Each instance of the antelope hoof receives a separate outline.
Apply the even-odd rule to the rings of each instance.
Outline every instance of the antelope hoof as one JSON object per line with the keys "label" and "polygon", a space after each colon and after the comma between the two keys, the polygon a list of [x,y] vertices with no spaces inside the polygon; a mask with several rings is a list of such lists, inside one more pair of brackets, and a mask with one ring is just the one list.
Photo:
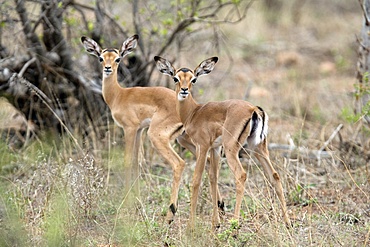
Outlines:
{"label": "antelope hoof", "polygon": [[168,215],[166,220],[168,225],[171,225],[174,220],[174,217],[170,218],[169,219]]}
{"label": "antelope hoof", "polygon": [[166,220],[168,224],[171,224],[174,220],[175,215],[177,210],[173,203],[172,203],[169,208],[169,210],[166,217]]}
{"label": "antelope hoof", "polygon": [[291,229],[293,228],[293,223],[289,220],[291,219],[287,219],[286,221],[285,219],[285,224],[286,228]]}
{"label": "antelope hoof", "polygon": [[220,229],[221,225],[222,224],[218,223],[213,225],[213,230],[216,231]]}
{"label": "antelope hoof", "polygon": [[219,214],[220,216],[224,216],[225,214],[225,206],[223,201],[218,201]]}

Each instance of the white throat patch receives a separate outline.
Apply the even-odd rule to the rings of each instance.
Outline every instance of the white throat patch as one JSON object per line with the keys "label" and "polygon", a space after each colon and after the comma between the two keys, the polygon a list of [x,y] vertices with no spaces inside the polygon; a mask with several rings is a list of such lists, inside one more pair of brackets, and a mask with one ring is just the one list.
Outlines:
{"label": "white throat patch", "polygon": [[179,93],[178,93],[177,97],[178,95],[177,99],[178,97],[178,101],[183,101],[187,98],[188,94],[186,95]]}

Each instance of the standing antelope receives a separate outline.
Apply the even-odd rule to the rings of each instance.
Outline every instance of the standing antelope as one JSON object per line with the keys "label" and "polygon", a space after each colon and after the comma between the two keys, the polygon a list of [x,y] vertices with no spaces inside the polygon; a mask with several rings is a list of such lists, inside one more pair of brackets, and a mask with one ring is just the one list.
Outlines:
{"label": "standing antelope", "polygon": [[204,75],[209,74],[213,69],[219,58],[215,57],[207,59],[202,62],[193,70],[187,68],[175,69],[167,59],[155,56],[156,65],[159,71],[164,74],[172,77],[176,85],[175,91],[177,96],[176,110],[184,126],[186,134],[188,135],[196,147],[196,165],[193,176],[190,216],[188,227],[194,230],[195,222],[195,218],[198,194],[202,175],[206,162],[208,152],[210,152],[210,178],[213,209],[212,224],[213,228],[219,227],[220,223],[220,218],[217,212],[217,187],[219,159],[219,148],[223,146],[228,164],[236,179],[236,202],[234,216],[237,220],[240,215],[240,210],[246,178],[246,174],[239,160],[238,155],[239,151],[246,139],[249,149],[254,149],[256,158],[261,162],[264,171],[270,182],[274,187],[278,196],[282,209],[283,219],[286,224],[290,226],[290,219],[288,218],[285,200],[282,185],[278,174],[270,162],[266,139],[268,126],[268,115],[259,107],[255,106],[248,102],[241,100],[228,100],[220,102],[211,102],[204,104],[200,104],[196,103],[191,94],[192,85],[195,84],[198,77]]}
{"label": "standing antelope", "polygon": [[[163,87],[150,87],[146,88],[142,87],[122,88],[117,81],[117,71],[120,61],[135,48],[137,44],[138,36],[134,35],[123,42],[121,49],[103,49],[92,39],[85,37],[80,38],[87,52],[99,58],[103,71],[102,93],[105,101],[109,107],[113,118],[117,124],[124,129],[125,147],[124,157],[125,187],[126,193],[139,176],[138,154],[140,145],[142,130],[148,127],[148,135],[152,144],[158,153],[172,166],[173,174],[173,180],[170,203],[169,209],[166,218],[169,223],[172,222],[177,209],[178,194],[181,176],[185,165],[185,163],[173,149],[170,142],[176,138],[181,145],[194,153],[195,147],[185,134],[180,136],[183,132],[183,126],[178,115],[173,107],[176,103],[176,96],[174,91]],[[134,193],[139,194],[139,187],[136,181],[134,188]],[[223,203],[219,195],[221,212],[223,209]]]}

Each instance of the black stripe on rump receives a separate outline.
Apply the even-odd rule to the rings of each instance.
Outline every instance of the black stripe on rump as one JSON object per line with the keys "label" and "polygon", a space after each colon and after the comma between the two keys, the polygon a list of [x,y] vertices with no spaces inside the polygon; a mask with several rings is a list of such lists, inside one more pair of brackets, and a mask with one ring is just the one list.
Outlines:
{"label": "black stripe on rump", "polygon": [[238,138],[238,142],[241,143],[241,138],[247,127],[250,121],[250,119],[248,119],[245,124],[241,132],[240,133],[239,137]]}
{"label": "black stripe on rump", "polygon": [[257,128],[258,124],[258,115],[256,111],[254,111],[252,115],[252,128],[250,134],[251,135],[253,135]]}
{"label": "black stripe on rump", "polygon": [[265,113],[263,109],[261,107],[257,106],[257,108],[261,111],[262,115],[261,113],[262,117],[262,130],[260,136],[261,139],[264,139],[262,135],[263,135],[265,127]]}

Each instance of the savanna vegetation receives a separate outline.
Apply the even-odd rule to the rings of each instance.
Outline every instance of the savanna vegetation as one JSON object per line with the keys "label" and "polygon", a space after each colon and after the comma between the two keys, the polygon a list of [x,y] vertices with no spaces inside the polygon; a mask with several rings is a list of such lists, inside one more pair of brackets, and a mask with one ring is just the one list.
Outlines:
{"label": "savanna vegetation", "polygon": [[[360,54],[366,54],[368,49],[362,35],[365,7],[361,8],[362,1],[333,0],[255,1],[189,1],[185,0],[171,1],[52,1],[0,0],[0,240],[0,246],[368,246],[370,242],[370,135],[368,123],[369,76]],[[170,226],[165,221],[171,190],[172,170],[153,149],[145,134],[140,154],[140,196],[132,207],[125,207],[123,158],[123,131],[115,125],[101,95],[101,70],[98,60],[85,52],[80,40],[82,35],[94,38],[104,47],[119,47],[124,40],[135,33],[140,36],[138,48],[122,62],[119,78],[123,86],[162,86],[174,88],[173,82],[155,70],[153,56],[160,55],[172,60],[175,65],[193,68],[206,58],[217,55],[220,59],[211,75],[199,79],[194,88],[196,99],[200,102],[216,101],[233,98],[244,99],[261,106],[269,115],[269,140],[270,156],[282,179],[292,225],[289,229],[283,222],[276,196],[256,161],[244,149],[239,155],[248,173],[240,222],[232,218],[235,196],[234,178],[223,158],[221,162],[219,188],[225,201],[226,213],[218,230],[211,229],[211,201],[208,178],[205,173],[199,200],[196,231],[189,233],[186,229],[189,212],[191,180],[195,164],[194,156],[174,142],[174,147],[187,162],[180,189],[178,210],[174,221]]]}

